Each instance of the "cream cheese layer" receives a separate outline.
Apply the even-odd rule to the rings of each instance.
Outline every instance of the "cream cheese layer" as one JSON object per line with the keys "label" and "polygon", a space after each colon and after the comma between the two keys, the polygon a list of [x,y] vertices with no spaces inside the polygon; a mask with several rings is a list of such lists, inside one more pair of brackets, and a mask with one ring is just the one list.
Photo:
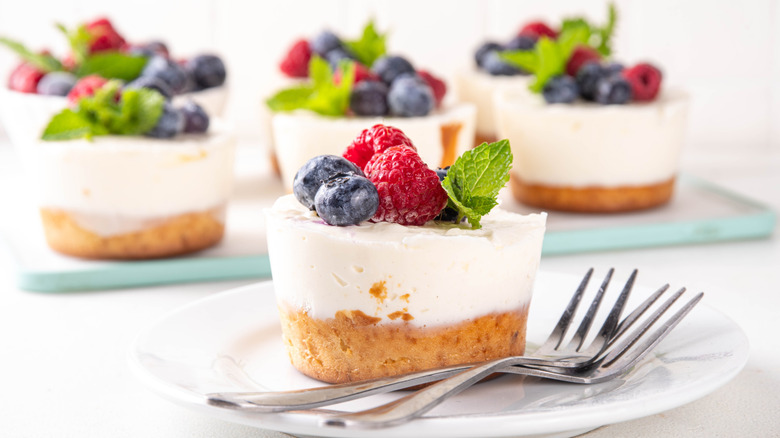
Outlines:
{"label": "cream cheese layer", "polygon": [[477,110],[476,127],[476,132],[482,135],[498,136],[494,111],[493,98],[494,93],[499,90],[506,90],[525,89],[531,80],[531,76],[493,76],[480,70],[472,69],[473,70],[462,71],[457,74],[454,82],[456,94],[459,101],[475,104]]}

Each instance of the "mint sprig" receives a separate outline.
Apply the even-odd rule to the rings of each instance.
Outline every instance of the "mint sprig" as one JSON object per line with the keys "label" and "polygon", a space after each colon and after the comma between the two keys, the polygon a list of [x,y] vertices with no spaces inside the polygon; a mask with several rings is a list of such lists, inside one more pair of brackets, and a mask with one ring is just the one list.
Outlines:
{"label": "mint sprig", "polygon": [[90,75],[97,75],[109,79],[119,79],[125,81],[130,81],[141,75],[141,73],[147,62],[146,58],[142,56],[133,56],[111,51],[106,51],[87,56],[79,66],[76,72],[77,76],[82,77]]}
{"label": "mint sprig", "polygon": [[56,23],[56,27],[67,39],[76,64],[82,64],[89,54],[89,45],[93,38],[91,34],[86,30],[86,25],[82,25],[70,30],[60,23]]}
{"label": "mint sprig", "polygon": [[62,64],[50,54],[40,54],[32,52],[21,43],[4,37],[0,37],[0,43],[16,53],[20,58],[36,67],[38,69],[46,73],[50,72],[63,70]]}
{"label": "mint sprig", "polygon": [[162,114],[165,98],[158,92],[150,89],[128,89],[122,90],[119,100],[115,99],[121,88],[121,81],[110,81],[105,85],[97,90],[93,96],[80,99],[76,109],[66,109],[54,116],[45,129],[41,139],[48,141],[57,141],[83,138],[90,139],[94,136],[103,135],[140,135],[146,133],[154,127]]}
{"label": "mint sprig", "polygon": [[361,38],[357,40],[345,41],[344,43],[350,51],[361,63],[370,68],[377,59],[386,54],[386,34],[379,34],[376,30],[373,21],[369,21],[364,28]]}
{"label": "mint sprig", "polygon": [[304,109],[312,111],[325,116],[341,116],[345,114],[349,106],[349,100],[352,84],[354,80],[355,68],[354,62],[348,61],[341,63],[338,67],[341,71],[341,79],[338,85],[334,83],[333,75],[328,62],[317,56],[313,56],[309,65],[310,83],[296,86],[281,90],[265,101],[271,111],[282,112]]}
{"label": "mint sprig", "polygon": [[481,228],[480,219],[498,204],[497,197],[500,190],[509,180],[509,171],[512,167],[513,157],[508,140],[501,140],[494,143],[484,143],[477,147],[462,154],[452,165],[441,184],[449,196],[448,207],[455,209],[458,213],[457,224],[465,217],[474,229]]}

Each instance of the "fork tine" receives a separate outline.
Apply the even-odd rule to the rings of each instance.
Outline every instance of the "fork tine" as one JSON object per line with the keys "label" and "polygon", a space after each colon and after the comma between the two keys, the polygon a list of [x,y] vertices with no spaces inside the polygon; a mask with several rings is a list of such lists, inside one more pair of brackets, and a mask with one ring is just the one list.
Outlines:
{"label": "fork tine", "polygon": [[602,301],[604,295],[614,272],[614,268],[610,268],[602,283],[587,312],[570,342],[570,346],[576,345],[575,351],[579,351],[582,346],[587,335],[592,325],[593,321]]}
{"label": "fork tine", "polygon": [[597,350],[604,350],[609,344],[609,342],[618,332],[620,317],[627,301],[629,297],[638,273],[638,269],[634,269],[626,283],[621,293],[615,302],[612,309],[605,320],[597,336],[590,345],[587,350],[595,354]]}
{"label": "fork tine", "polygon": [[614,344],[636,321],[640,317],[668,290],[670,286],[669,284],[665,284],[658,289],[639,306],[626,317],[620,323],[616,329],[613,337],[608,341],[608,346]]}
{"label": "fork tine", "polygon": [[584,294],[585,290],[594,271],[591,267],[583,278],[555,327],[547,339],[538,350],[549,349],[557,349],[560,345],[572,321],[574,315]]}

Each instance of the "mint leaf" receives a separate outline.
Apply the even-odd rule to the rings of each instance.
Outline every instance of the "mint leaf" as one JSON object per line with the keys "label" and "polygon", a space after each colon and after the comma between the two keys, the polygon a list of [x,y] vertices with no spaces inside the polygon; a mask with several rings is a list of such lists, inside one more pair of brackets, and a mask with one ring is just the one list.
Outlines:
{"label": "mint leaf", "polygon": [[462,154],[450,168],[442,184],[449,197],[448,206],[458,210],[458,222],[465,216],[474,229],[481,228],[480,219],[497,205],[497,197],[500,190],[508,181],[513,158],[508,139],[489,144],[484,143],[477,147]]}
{"label": "mint leaf", "polygon": [[508,51],[502,51],[498,53],[499,57],[506,62],[514,66],[531,73],[535,73],[539,67],[539,55],[533,50],[510,50]]}
{"label": "mint leaf", "polygon": [[115,52],[101,52],[96,54],[88,55],[80,65],[76,73],[80,77],[91,75],[97,75],[109,79],[119,79],[125,81],[130,81],[138,77],[141,73],[146,64],[147,60],[144,56],[133,56]]}
{"label": "mint leaf", "polygon": [[608,11],[608,20],[606,25],[598,29],[595,33],[598,39],[594,47],[604,56],[606,57],[610,56],[612,52],[611,47],[611,38],[614,33],[617,20],[617,11],[614,4],[610,3]]}
{"label": "mint leaf", "polygon": [[82,25],[72,30],[68,30],[64,25],[57,23],[56,26],[65,36],[68,40],[76,64],[82,64],[88,55],[89,53],[89,46],[93,38],[91,34],[87,30],[85,25]]}
{"label": "mint leaf", "polygon": [[310,60],[309,69],[312,84],[300,85],[282,90],[266,100],[267,106],[273,111],[285,112],[301,109],[306,109],[327,116],[340,116],[345,114],[349,106],[349,99],[355,72],[355,63],[351,61],[343,62],[338,67],[341,71],[341,79],[338,85],[333,82],[333,75],[327,62],[316,56]]}
{"label": "mint leaf", "polygon": [[310,61],[309,66],[309,75],[313,83],[315,89],[326,85],[332,83],[333,77],[330,65],[322,58],[318,56],[313,56]]}
{"label": "mint leaf", "polygon": [[56,141],[69,140],[81,138],[91,138],[92,132],[92,124],[86,119],[79,114],[67,108],[53,117],[43,132],[42,139],[48,141]]}
{"label": "mint leaf", "polygon": [[353,55],[364,65],[370,68],[377,59],[386,54],[386,34],[379,34],[375,29],[373,21],[369,21],[364,28],[361,38],[357,40],[347,41],[344,43]]}
{"label": "mint leaf", "polygon": [[266,100],[266,105],[273,111],[280,112],[291,111],[297,109],[303,108],[306,106],[306,102],[315,89],[309,85],[303,85],[281,90]]}
{"label": "mint leaf", "polygon": [[63,70],[62,64],[55,58],[51,55],[47,54],[40,54],[34,53],[28,49],[21,43],[4,37],[0,37],[0,44],[4,45],[14,52],[25,61],[33,65],[38,69],[46,73],[50,72]]}

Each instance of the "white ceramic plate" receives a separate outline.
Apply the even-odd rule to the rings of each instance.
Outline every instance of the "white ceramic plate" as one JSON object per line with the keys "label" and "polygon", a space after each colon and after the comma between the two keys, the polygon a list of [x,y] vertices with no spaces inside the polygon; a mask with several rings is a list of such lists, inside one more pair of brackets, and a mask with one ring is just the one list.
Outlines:
{"label": "white ceramic plate", "polygon": [[[448,437],[571,436],[597,427],[650,415],[688,403],[717,389],[736,375],[748,360],[748,342],[740,328],[721,313],[701,302],[684,321],[646,358],[623,378],[596,385],[576,385],[508,375],[476,386],[450,399],[421,418],[403,426],[371,431],[371,437]],[[295,434],[334,437],[363,437],[368,431],[318,426],[318,415],[307,413],[258,414],[213,407],[206,404],[204,393],[231,391],[279,391],[323,385],[298,373],[289,363],[283,347],[271,281],[217,294],[184,307],[168,315],[139,336],[129,352],[131,368],[143,382],[160,395],[186,407],[232,422]],[[528,329],[529,344],[538,344],[545,339],[580,280],[577,276],[540,272],[537,278]],[[398,398],[400,394],[385,394],[334,406],[330,409],[357,410]],[[637,286],[628,306],[636,305],[653,290]],[[622,278],[615,278],[605,307],[617,293]],[[591,290],[601,280],[594,279]]]}

